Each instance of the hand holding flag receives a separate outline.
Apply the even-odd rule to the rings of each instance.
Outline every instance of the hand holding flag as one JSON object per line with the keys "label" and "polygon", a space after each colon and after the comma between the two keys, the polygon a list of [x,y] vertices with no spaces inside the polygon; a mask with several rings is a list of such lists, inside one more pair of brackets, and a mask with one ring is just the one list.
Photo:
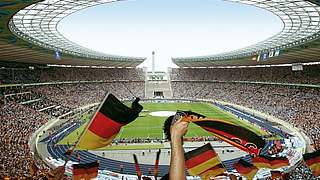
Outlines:
{"label": "hand holding flag", "polygon": [[192,122],[201,127],[215,136],[224,141],[234,146],[251,154],[258,155],[265,144],[265,141],[258,135],[254,132],[247,128],[238,125],[230,121],[222,119],[215,119],[207,118],[203,115],[190,111],[180,111],[184,114],[183,121]]}

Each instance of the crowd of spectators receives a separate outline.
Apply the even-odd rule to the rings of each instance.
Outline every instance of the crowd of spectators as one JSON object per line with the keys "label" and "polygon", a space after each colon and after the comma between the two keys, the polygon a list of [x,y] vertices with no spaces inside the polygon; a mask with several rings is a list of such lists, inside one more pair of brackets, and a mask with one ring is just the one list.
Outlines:
{"label": "crowd of spectators", "polygon": [[240,105],[268,114],[286,121],[300,129],[312,139],[315,148],[319,149],[320,131],[320,114],[319,110],[320,104],[320,90],[313,88],[307,88],[286,86],[270,85],[247,84],[239,83],[211,83],[189,82],[172,82],[173,95],[176,98],[215,99]]}
{"label": "crowd of spectators", "polygon": [[39,80],[39,73],[34,71],[34,70],[26,68],[1,68],[0,71],[0,85],[3,84],[22,83],[31,83],[38,82]]}
{"label": "crowd of spectators", "polygon": [[320,65],[313,65],[311,66],[303,66],[303,71],[292,71],[291,66],[277,67],[267,67],[245,68],[196,68],[194,69],[190,68],[186,69],[182,68],[175,68],[171,70],[170,76],[171,80],[179,80],[184,81],[188,80],[213,81],[247,81],[270,82],[289,83],[312,84],[320,84]]}
{"label": "crowd of spectators", "polygon": [[144,86],[144,82],[125,82],[103,83],[74,83],[70,84],[50,85],[41,86],[19,87],[7,89],[0,89],[1,99],[7,102],[12,101],[23,104],[32,108],[38,111],[44,112],[52,116],[58,117],[78,107],[102,101],[107,92],[112,93],[116,96],[121,99],[131,99],[135,97],[144,98],[144,88],[140,88]]}
{"label": "crowd of spectators", "polygon": [[[0,69],[1,83],[25,83],[63,81],[94,81],[99,80],[115,82],[102,82],[76,83],[36,86],[10,88],[2,89],[0,95],[0,129],[1,144],[0,149],[0,176],[23,177],[29,177],[29,167],[31,156],[28,141],[32,133],[49,120],[49,116],[58,116],[78,107],[94,103],[100,102],[107,92],[114,93],[119,99],[131,99],[135,97],[144,97],[144,76],[142,70],[132,69],[66,68],[48,68],[44,69],[28,69],[24,70]],[[320,149],[320,114],[319,110],[320,104],[320,90],[316,88],[258,84],[252,84],[229,82],[204,82],[209,80],[226,81],[250,81],[273,82],[308,83],[316,84],[320,82],[319,74],[320,66],[305,66],[305,71],[292,72],[290,67],[218,69],[172,69],[171,78],[171,85],[174,98],[214,99],[234,103],[260,111],[289,122],[301,130],[312,139],[314,149]],[[307,173],[306,167],[300,166],[289,176],[308,179],[311,175]],[[136,139],[119,139],[114,142],[118,143],[161,142],[161,139]],[[194,137],[191,141],[207,140],[205,137]]]}
{"label": "crowd of spectators", "polygon": [[[171,82],[174,98],[180,98],[209,99],[225,101],[251,108],[264,113],[268,114],[286,121],[304,132],[311,140],[314,150],[320,149],[320,113],[319,109],[320,105],[320,89],[315,88],[272,85],[251,84],[224,82],[214,82],[210,83],[206,82],[192,82],[188,81],[182,82],[183,81],[175,82]],[[305,165],[301,165],[291,171],[289,179],[316,179]],[[272,154],[280,149],[276,148],[272,148],[270,152]]]}
{"label": "crowd of spectators", "polygon": [[143,69],[128,68],[70,68],[52,67],[45,70],[42,70],[40,74],[40,78],[39,78],[41,82],[60,81],[82,81],[103,80],[119,80],[140,81],[144,81],[145,77],[144,74]]}
{"label": "crowd of spectators", "polygon": [[295,168],[293,169],[295,170],[290,171],[288,179],[297,180],[316,180],[320,178],[315,177],[309,169],[305,164],[301,164],[299,165]]}
{"label": "crowd of spectators", "polygon": [[10,102],[5,104],[1,104],[0,119],[0,160],[0,174],[2,178],[6,176],[11,177],[11,179],[18,179],[24,177],[31,177],[29,169],[32,157],[28,143],[29,139],[33,132],[48,121],[47,116],[43,113],[34,110],[25,106],[19,104],[15,102]]}
{"label": "crowd of spectators", "polygon": [[[1,139],[0,154],[0,173],[1,177],[10,176],[12,179],[20,177],[31,177],[29,168],[32,158],[28,144],[28,141],[32,134],[34,132],[42,125],[48,121],[50,115],[53,116],[58,116],[70,110],[87,104],[100,102],[104,97],[106,92],[111,92],[120,98],[129,98],[131,99],[136,96],[143,96],[144,87],[143,89],[141,82],[118,82],[114,83],[71,84],[63,85],[51,85],[30,87],[26,88],[18,87],[14,89],[1,90],[2,97],[4,98],[4,103],[1,104],[0,119],[0,135]],[[38,110],[55,105],[55,108],[49,108],[43,111]],[[41,101],[32,101],[37,99],[41,99]],[[26,101],[31,101],[31,103],[26,103]]]}
{"label": "crowd of spectators", "polygon": [[120,99],[132,99],[136,97],[144,98],[144,88],[140,88],[144,86],[144,82],[115,82],[113,83],[81,83],[73,84],[57,85],[43,86],[35,88],[34,92],[40,93],[47,97],[49,100],[57,102],[61,105],[73,109],[82,106],[94,103],[100,102],[105,96],[107,92],[113,94]]}
{"label": "crowd of spectators", "polygon": [[21,103],[35,99],[39,99],[40,97],[40,95],[34,93],[30,93],[32,92],[27,90],[22,90],[19,92],[12,92],[10,89],[9,92],[4,92],[5,98],[8,101],[16,101],[17,103]]}
{"label": "crowd of spectators", "polygon": [[46,113],[47,114],[51,116],[57,117],[70,111],[70,108],[69,108],[59,105],[59,103],[48,99],[45,95],[35,91],[36,87],[19,87],[17,88],[3,89],[0,91],[3,97],[4,101],[4,103],[9,102],[15,102],[29,107],[37,111]]}
{"label": "crowd of spectators", "polygon": [[[30,163],[34,161],[39,165],[42,165],[31,152],[28,143],[29,139],[34,132],[48,121],[53,116],[57,117],[79,107],[94,103],[100,103],[105,96],[107,92],[112,93],[120,99],[131,99],[135,97],[144,98],[144,76],[142,70],[130,69],[108,69],[76,68],[59,68],[37,69],[20,69],[15,68],[11,69],[0,69],[1,82],[6,84],[11,83],[27,83],[63,81],[68,83],[62,84],[39,85],[4,87],[0,89],[0,135],[1,139],[0,152],[0,178],[9,177],[12,179],[31,178]],[[45,175],[48,170],[44,167],[38,174],[37,179]],[[76,82],[68,82],[71,81],[91,81],[86,83]],[[91,82],[101,80],[105,82]]]}
{"label": "crowd of spectators", "polygon": [[129,68],[79,68],[71,67],[73,68],[63,67],[42,67],[30,68],[26,67],[24,68],[4,68],[0,69],[0,84],[29,83],[50,82],[73,81],[144,81],[145,75],[143,69]]}

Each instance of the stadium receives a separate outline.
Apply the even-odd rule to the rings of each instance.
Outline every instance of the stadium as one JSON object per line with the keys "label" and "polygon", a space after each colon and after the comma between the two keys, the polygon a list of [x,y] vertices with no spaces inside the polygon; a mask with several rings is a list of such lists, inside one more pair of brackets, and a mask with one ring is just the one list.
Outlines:
{"label": "stadium", "polygon": [[[318,179],[320,174],[320,121],[320,0],[226,0],[228,1],[266,10],[282,21],[283,27],[280,32],[261,42],[235,50],[218,54],[187,57],[174,57],[170,60],[177,66],[166,71],[151,71],[138,67],[148,58],[108,54],[89,49],[71,41],[58,31],[58,24],[66,17],[87,8],[104,4],[119,3],[120,0],[1,0],[0,5],[0,108],[1,138],[0,179],[91,179],[89,178],[114,180],[121,179],[163,179],[170,172],[170,163],[172,153],[171,144],[163,130],[165,120],[178,112],[194,112],[205,116],[190,120],[188,131],[183,138],[183,148],[186,153],[196,150],[206,144],[210,144],[216,157],[221,164],[222,173],[217,173],[211,170],[208,177],[201,175],[212,167],[208,164],[190,168],[189,159],[186,163],[185,171],[187,180],[212,179]],[[119,104],[134,108],[133,100],[138,96],[143,107],[132,121],[119,125],[119,131],[113,130],[116,125],[106,126],[107,132],[111,129],[110,142],[98,148],[76,148],[79,142],[103,108],[111,93],[119,100]],[[251,176],[236,167],[243,160],[258,167],[259,157],[282,158],[284,164],[275,164],[250,170]],[[206,124],[201,124],[207,117],[219,125],[236,127],[237,129],[222,128],[218,130]],[[94,166],[95,172],[88,171],[89,163],[98,162],[98,166]],[[82,169],[76,173],[87,175],[76,177],[75,168]],[[255,139],[263,141],[261,148]],[[116,105],[107,107],[118,111]],[[139,164],[134,161],[133,155],[138,158]]]}

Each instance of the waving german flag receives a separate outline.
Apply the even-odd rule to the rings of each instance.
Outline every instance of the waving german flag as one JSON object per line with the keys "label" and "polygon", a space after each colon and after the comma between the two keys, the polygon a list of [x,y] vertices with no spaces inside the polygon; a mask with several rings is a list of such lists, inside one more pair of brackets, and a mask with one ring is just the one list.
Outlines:
{"label": "waving german flag", "polygon": [[259,168],[263,168],[276,169],[284,166],[288,166],[289,164],[289,160],[285,157],[274,157],[266,156],[260,155],[262,156],[259,156],[252,158],[253,165]]}
{"label": "waving german flag", "polygon": [[143,108],[139,103],[138,103],[140,99],[138,98],[133,102],[131,108],[130,108],[125,105],[120,101],[113,95],[109,94],[105,99],[94,116],[89,123],[88,127],[84,132],[79,141],[77,147],[79,149],[95,149],[103,147],[111,143],[113,139],[117,136],[122,126],[126,125],[136,119]]}
{"label": "waving german flag", "polygon": [[225,172],[226,171],[218,157],[216,153],[213,149],[210,143],[209,143],[205,145],[189,152],[185,153],[186,166],[190,175],[195,176],[199,176],[204,179],[209,179],[210,177],[214,177],[219,175]]}
{"label": "waving german flag", "polygon": [[242,159],[240,159],[237,163],[233,165],[236,170],[242,175],[244,176],[248,179],[252,179],[254,177],[258,170],[259,169],[248,162]]}
{"label": "waving german flag", "polygon": [[249,129],[226,120],[218,119],[211,119],[199,114],[189,111],[180,111],[181,114],[184,114],[184,119],[187,121],[192,122],[196,124],[220,139],[240,149],[252,154],[258,155],[265,144],[265,140],[258,135],[254,132]]}
{"label": "waving german flag", "polygon": [[307,153],[303,155],[303,158],[306,163],[312,172],[315,176],[320,176],[320,150],[318,150],[312,153]]}
{"label": "waving german flag", "polygon": [[272,180],[281,179],[282,180],[283,179],[283,175],[281,171],[270,171]]}
{"label": "waving german flag", "polygon": [[93,163],[79,164],[73,164],[73,171],[72,169],[73,175],[73,179],[76,180],[87,180],[95,178],[98,176],[98,172],[99,164],[98,162],[91,162]]}

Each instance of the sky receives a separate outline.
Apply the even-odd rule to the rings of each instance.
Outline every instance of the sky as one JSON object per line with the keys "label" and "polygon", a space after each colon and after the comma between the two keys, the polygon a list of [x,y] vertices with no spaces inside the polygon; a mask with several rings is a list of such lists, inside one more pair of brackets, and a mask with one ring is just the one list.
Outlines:
{"label": "sky", "polygon": [[164,71],[169,67],[175,67],[171,59],[173,57],[184,57],[210,55],[230,51],[260,42],[276,34],[282,30],[283,25],[280,19],[268,11],[255,7],[227,1],[219,0],[127,0],[100,5],[88,8],[75,13],[63,19],[58,26],[58,31],[68,39],[87,48],[109,54],[125,56],[142,57],[148,58],[140,67],[146,67],[151,70],[152,51],[155,51],[155,60],[156,70],[160,71]]}

